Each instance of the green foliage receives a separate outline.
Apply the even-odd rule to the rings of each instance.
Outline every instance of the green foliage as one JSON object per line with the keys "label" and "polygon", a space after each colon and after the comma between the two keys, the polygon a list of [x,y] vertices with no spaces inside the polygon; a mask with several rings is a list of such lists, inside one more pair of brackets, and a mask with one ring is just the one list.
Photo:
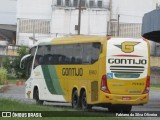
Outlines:
{"label": "green foliage", "polygon": [[15,74],[17,78],[25,78],[26,77],[25,72],[25,68],[24,70],[20,69],[20,61],[23,56],[27,54],[28,54],[29,50],[28,52],[28,48],[23,46],[24,47],[20,47],[17,51],[17,54],[18,52],[19,56],[15,57],[11,59],[12,58],[5,58],[3,61],[3,67],[6,68],[9,73],[12,73],[14,70],[14,74]]}
{"label": "green foliage", "polygon": [[11,67],[11,60],[7,57],[5,58],[4,58],[2,62],[3,66],[8,72],[9,73],[11,73],[12,68]]}
{"label": "green foliage", "polygon": [[4,83],[7,79],[7,70],[4,68],[0,68],[0,85],[4,84]]}

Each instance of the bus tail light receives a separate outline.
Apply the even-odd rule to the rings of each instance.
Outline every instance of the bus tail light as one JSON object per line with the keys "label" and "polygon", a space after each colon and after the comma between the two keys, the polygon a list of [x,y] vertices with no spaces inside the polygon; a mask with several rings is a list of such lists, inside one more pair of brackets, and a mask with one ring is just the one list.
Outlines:
{"label": "bus tail light", "polygon": [[107,39],[105,40],[110,40],[111,38],[112,37],[107,37]]}
{"label": "bus tail light", "polygon": [[149,92],[150,82],[150,76],[147,76],[146,84],[145,88],[143,92],[143,94],[145,94]]}
{"label": "bus tail light", "polygon": [[143,38],[144,41],[147,42],[147,39]]}
{"label": "bus tail light", "polygon": [[102,76],[101,85],[101,89],[103,92],[110,93],[109,88],[108,90],[107,80],[107,76],[105,75]]}

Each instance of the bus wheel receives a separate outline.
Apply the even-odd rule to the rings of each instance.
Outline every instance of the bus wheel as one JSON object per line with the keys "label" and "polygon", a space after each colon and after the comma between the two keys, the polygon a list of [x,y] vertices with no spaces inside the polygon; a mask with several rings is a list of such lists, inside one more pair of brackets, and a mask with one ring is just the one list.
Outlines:
{"label": "bus wheel", "polygon": [[72,94],[72,108],[78,108],[79,106],[79,102],[78,91],[76,89]]}
{"label": "bus wheel", "polygon": [[122,110],[121,106],[117,105],[111,105],[108,107],[108,111],[113,113],[117,113],[115,112],[120,113],[122,112]]}
{"label": "bus wheel", "polygon": [[34,92],[34,99],[35,99],[37,104],[42,105],[44,101],[40,100],[39,97],[39,93],[38,89],[35,89]]}
{"label": "bus wheel", "polygon": [[132,108],[132,105],[125,105],[123,106],[122,107],[122,112],[125,113],[130,113]]}
{"label": "bus wheel", "polygon": [[114,112],[125,113],[130,113],[131,109],[132,109],[132,105],[111,105],[108,107],[108,111],[111,112],[116,113]]}
{"label": "bus wheel", "polygon": [[93,107],[91,105],[87,104],[87,99],[86,92],[84,90],[81,97],[81,105],[82,109],[86,110],[85,109],[89,110]]}

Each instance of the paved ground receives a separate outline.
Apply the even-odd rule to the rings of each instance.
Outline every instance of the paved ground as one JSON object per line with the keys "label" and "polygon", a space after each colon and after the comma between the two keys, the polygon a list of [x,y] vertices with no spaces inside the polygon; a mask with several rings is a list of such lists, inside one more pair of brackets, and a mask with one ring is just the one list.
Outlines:
{"label": "paved ground", "polygon": [[9,85],[9,87],[7,88],[8,89],[0,93],[0,98],[5,98],[19,101],[27,103],[35,103],[35,101],[33,100],[26,99],[24,94],[25,90],[24,84],[23,86],[17,86],[13,84]]}
{"label": "paved ground", "polygon": [[[132,109],[132,111],[160,111],[160,89],[154,88],[153,87],[150,91],[150,98],[149,103],[144,105],[145,106],[134,106]],[[20,101],[22,102],[29,103],[29,104],[32,103],[36,103],[34,102],[36,101],[32,100],[25,99],[24,92],[24,86],[9,85],[11,86],[5,91],[6,92],[0,93],[0,98],[7,98]],[[62,106],[62,105],[67,107],[71,107],[71,104],[67,103],[47,103],[46,101],[45,105],[49,105]],[[94,109],[98,109],[107,111],[107,109],[102,108],[98,107],[94,107]]]}

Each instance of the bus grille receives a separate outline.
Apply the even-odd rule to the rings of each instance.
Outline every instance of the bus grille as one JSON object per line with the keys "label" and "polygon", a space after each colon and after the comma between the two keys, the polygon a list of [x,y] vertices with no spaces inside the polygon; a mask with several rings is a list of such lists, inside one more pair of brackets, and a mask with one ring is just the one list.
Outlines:
{"label": "bus grille", "polygon": [[143,73],[145,69],[144,66],[110,66],[110,71],[113,73],[130,73],[133,74],[131,73],[135,74],[139,74]]}

